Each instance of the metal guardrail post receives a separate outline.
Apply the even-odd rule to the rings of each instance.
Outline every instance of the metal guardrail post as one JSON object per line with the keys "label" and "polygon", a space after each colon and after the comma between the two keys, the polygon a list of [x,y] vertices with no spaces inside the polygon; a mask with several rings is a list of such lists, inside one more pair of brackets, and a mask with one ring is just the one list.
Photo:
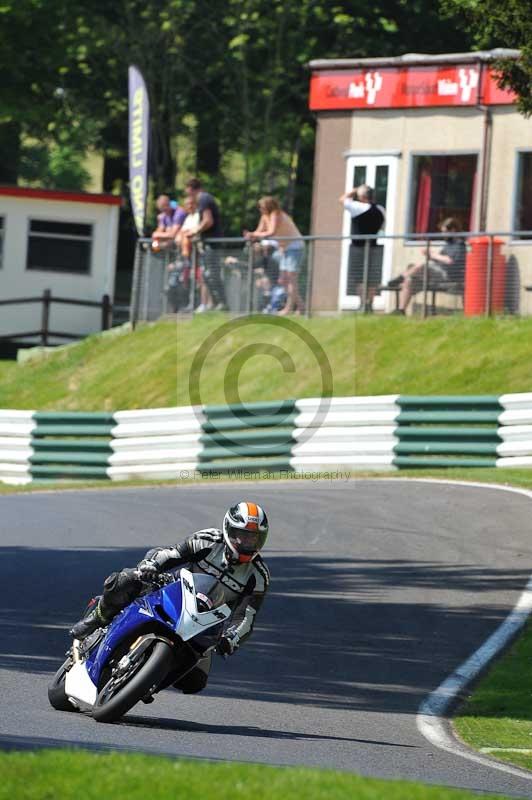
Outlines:
{"label": "metal guardrail post", "polygon": [[198,262],[198,256],[197,241],[192,240],[191,261],[190,286],[189,307],[191,312],[193,312],[195,308],[196,284],[196,278]]}
{"label": "metal guardrail post", "polygon": [[144,243],[140,241],[137,241],[134,264],[132,282],[132,289],[130,305],[130,321],[133,329],[134,329],[138,320],[139,314],[140,290],[142,274],[143,252]]}
{"label": "metal guardrail post", "polygon": [[102,316],[101,327],[102,331],[108,330],[111,326],[112,316],[112,306],[110,300],[109,294],[104,294],[102,298]]}
{"label": "metal guardrail post", "polygon": [[486,284],[485,316],[491,316],[491,300],[493,280],[493,260],[494,255],[493,246],[493,236],[489,234],[488,241],[487,263]]}
{"label": "metal guardrail post", "polygon": [[51,290],[46,289],[43,291],[42,304],[41,329],[41,339],[43,347],[48,345],[49,324],[51,297]]}
{"label": "metal guardrail post", "polygon": [[430,238],[427,238],[426,252],[425,256],[425,260],[423,270],[423,305],[422,318],[426,320],[427,314],[427,307],[428,285],[429,264],[430,256]]}
{"label": "metal guardrail post", "polygon": [[312,290],[312,282],[314,265],[315,247],[315,241],[308,241],[307,272],[307,278],[305,296],[305,316],[309,319],[311,316]]}
{"label": "metal guardrail post", "polygon": [[369,262],[370,244],[370,240],[366,239],[364,242],[363,271],[363,280],[361,304],[363,313],[367,313],[368,295]]}
{"label": "metal guardrail post", "polygon": [[247,272],[247,314],[250,315],[253,310],[253,281],[254,259],[254,249],[251,241],[248,245]]}

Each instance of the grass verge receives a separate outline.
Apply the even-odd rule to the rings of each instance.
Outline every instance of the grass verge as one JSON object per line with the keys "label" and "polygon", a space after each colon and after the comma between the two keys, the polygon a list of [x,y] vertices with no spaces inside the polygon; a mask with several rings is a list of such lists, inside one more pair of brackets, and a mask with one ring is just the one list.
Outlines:
{"label": "grass verge", "polygon": [[[175,487],[197,484],[211,485],[226,482],[261,481],[270,481],[287,480],[296,483],[308,479],[303,475],[289,474],[277,472],[266,472],[255,474],[245,472],[232,475],[211,476],[201,476],[197,473],[187,479],[161,481],[147,480],[112,481],[108,480],[90,481],[38,482],[20,486],[13,486],[0,483],[0,494],[8,494],[53,491],[64,491],[86,489],[116,490],[139,487],[155,487],[162,486]],[[426,469],[377,472],[355,472],[341,471],[341,477],[330,477],[330,473],[318,473],[317,477],[310,479],[316,482],[334,480],[354,482],[358,479],[385,478],[396,479],[407,478],[451,480],[486,483],[518,487],[532,490],[532,469],[492,469],[454,468],[452,469]]]}
{"label": "grass verge", "polygon": [[37,752],[0,754],[0,761],[0,800],[19,798],[26,800],[44,800],[83,797],[87,800],[116,797],[131,800],[166,800],[170,797],[191,800],[270,800],[275,797],[287,800],[300,800],[303,794],[305,800],[404,800],[472,800],[479,796],[470,792],[403,782],[369,779],[335,771],[299,768],[282,768],[254,765],[197,762],[131,754],[91,754],[80,751],[49,750]]}
{"label": "grass verge", "polygon": [[453,721],[456,732],[466,744],[492,757],[532,770],[532,694],[530,690],[530,665],[532,661],[532,622],[528,621],[524,631],[504,655],[491,668],[459,710]]}

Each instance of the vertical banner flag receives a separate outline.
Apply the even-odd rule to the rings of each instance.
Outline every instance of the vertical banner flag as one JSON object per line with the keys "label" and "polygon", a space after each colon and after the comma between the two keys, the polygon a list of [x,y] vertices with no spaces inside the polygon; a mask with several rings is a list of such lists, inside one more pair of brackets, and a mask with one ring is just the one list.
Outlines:
{"label": "vertical banner flag", "polygon": [[145,83],[141,73],[137,67],[131,65],[128,70],[129,100],[129,174],[131,203],[136,229],[139,236],[144,236],[144,228],[147,192],[148,166],[149,114],[149,101]]}

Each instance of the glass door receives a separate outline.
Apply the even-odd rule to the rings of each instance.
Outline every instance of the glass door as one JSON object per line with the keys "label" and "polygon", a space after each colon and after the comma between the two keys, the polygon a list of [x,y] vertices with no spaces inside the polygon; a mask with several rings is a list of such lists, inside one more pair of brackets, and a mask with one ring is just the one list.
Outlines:
{"label": "glass door", "polygon": [[[346,183],[346,192],[362,184],[366,184],[374,189],[376,203],[385,209],[385,220],[381,232],[386,235],[392,235],[395,212],[395,193],[398,156],[358,156],[354,155],[347,158]],[[352,268],[351,239],[345,238],[342,243],[339,304],[341,309],[360,309],[361,299],[358,293],[359,288],[355,282]],[[377,262],[372,270],[372,274],[379,271],[380,283],[386,283],[391,277],[393,244],[393,240],[383,238],[377,240],[377,250],[371,257]],[[352,231],[352,216],[345,210],[342,234],[348,238]],[[384,298],[376,296],[373,301],[373,310],[382,310],[384,306]]]}

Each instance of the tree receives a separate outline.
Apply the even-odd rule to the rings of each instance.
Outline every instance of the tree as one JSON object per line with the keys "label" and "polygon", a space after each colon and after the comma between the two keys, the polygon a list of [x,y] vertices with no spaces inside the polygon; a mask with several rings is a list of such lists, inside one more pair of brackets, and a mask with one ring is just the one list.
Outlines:
{"label": "tree", "polygon": [[454,19],[466,19],[474,41],[479,48],[500,48],[518,49],[522,52],[519,60],[504,58],[495,59],[494,66],[499,74],[499,86],[513,90],[518,95],[518,109],[527,116],[532,114],[532,11],[530,0],[470,0],[443,0],[443,6],[449,16]]}

